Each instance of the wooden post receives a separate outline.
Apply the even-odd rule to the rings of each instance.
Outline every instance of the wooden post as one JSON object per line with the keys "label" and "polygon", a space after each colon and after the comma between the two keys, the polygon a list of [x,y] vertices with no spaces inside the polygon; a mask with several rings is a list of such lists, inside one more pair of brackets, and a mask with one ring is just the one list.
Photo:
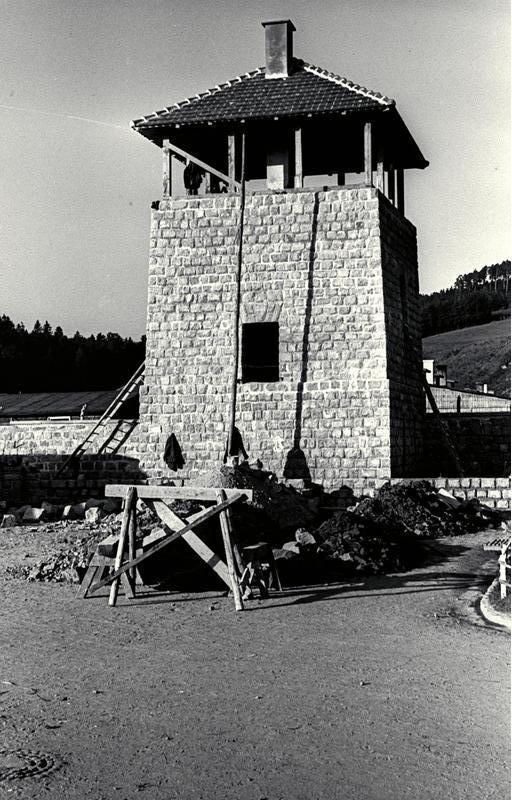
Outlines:
{"label": "wooden post", "polygon": [[241,192],[240,205],[240,217],[238,231],[238,252],[236,282],[236,290],[235,311],[233,323],[233,339],[234,343],[233,366],[231,389],[231,398],[227,450],[227,457],[231,457],[232,440],[236,417],[236,408],[238,377],[238,367],[240,344],[240,314],[241,292],[241,284],[243,257],[243,239],[245,204],[245,131],[242,136]]}
{"label": "wooden post", "polygon": [[365,184],[369,186],[373,185],[372,156],[372,122],[366,122],[364,126],[364,158],[365,180]]}
{"label": "wooden post", "polygon": [[172,153],[168,147],[166,147],[166,143],[164,140],[164,145],[162,150],[163,156],[163,199],[170,198],[172,194]]}
{"label": "wooden post", "polygon": [[295,188],[303,188],[303,170],[302,147],[302,128],[298,127],[295,130],[295,167],[294,184]]}
{"label": "wooden post", "polygon": [[338,186],[344,186],[345,184],[345,172],[338,172],[337,175],[337,180]]}
{"label": "wooden post", "polygon": [[500,598],[502,599],[506,598],[507,594],[507,575],[506,571],[507,567],[506,560],[506,551],[507,547],[505,546],[502,550],[498,560],[499,562],[499,572],[500,594]]}
{"label": "wooden post", "polygon": [[[128,530],[128,558],[130,561],[134,559],[136,555],[136,540],[137,518],[136,500],[132,504],[132,506]],[[132,568],[128,573],[133,588],[135,586],[136,572],[135,568]]]}
{"label": "wooden post", "polygon": [[[231,535],[230,522],[225,510],[220,513],[220,521],[223,540],[225,549],[227,566],[231,581],[236,612],[244,610],[240,587],[234,561],[232,539]],[[221,488],[217,494],[218,504],[226,502],[226,494]]]}
{"label": "wooden post", "polygon": [[395,205],[395,173],[394,168],[390,166],[388,173],[388,197],[391,202]]}
{"label": "wooden post", "polygon": [[205,193],[210,195],[211,191],[211,178],[212,176],[210,172],[206,171],[205,174]]}
{"label": "wooden post", "polygon": [[235,134],[228,134],[228,175],[231,181],[235,181],[236,177],[235,172]]}
{"label": "wooden post", "polygon": [[384,192],[384,164],[381,156],[377,163],[377,168],[376,187],[379,191]]}
{"label": "wooden post", "polygon": [[396,175],[397,206],[398,210],[401,214],[405,214],[404,184],[404,173],[403,169],[398,169]]}
{"label": "wooden post", "polygon": [[[126,497],[121,528],[113,571],[117,572],[121,567],[123,557],[133,504],[136,497],[136,489],[131,486]],[[119,588],[120,578],[118,577],[113,581],[111,586],[108,604],[110,606],[115,606]]]}

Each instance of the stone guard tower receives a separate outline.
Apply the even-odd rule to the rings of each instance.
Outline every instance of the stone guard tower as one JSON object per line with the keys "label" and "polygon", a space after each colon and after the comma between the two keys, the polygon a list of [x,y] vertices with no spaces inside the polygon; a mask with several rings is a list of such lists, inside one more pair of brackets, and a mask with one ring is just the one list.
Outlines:
{"label": "stone guard tower", "polygon": [[[182,476],[194,483],[202,473],[222,463],[228,434],[235,334],[233,324],[237,303],[237,231],[241,214],[241,152],[243,143],[247,194],[245,203],[240,303],[240,354],[235,422],[251,459],[288,478],[309,477],[331,489],[345,482],[359,492],[392,477],[418,475],[422,449],[423,388],[415,227],[404,217],[404,170],[428,165],[396,109],[395,101],[292,56],[293,24],[288,20],[264,23],[266,65],[132,123],[133,128],[162,149],[164,164],[163,199],[153,204],[150,249],[146,374],[141,396],[141,466],[152,480],[172,476],[162,458],[166,439],[174,431],[186,458]],[[171,188],[183,163],[203,180],[197,195],[175,197]]]}

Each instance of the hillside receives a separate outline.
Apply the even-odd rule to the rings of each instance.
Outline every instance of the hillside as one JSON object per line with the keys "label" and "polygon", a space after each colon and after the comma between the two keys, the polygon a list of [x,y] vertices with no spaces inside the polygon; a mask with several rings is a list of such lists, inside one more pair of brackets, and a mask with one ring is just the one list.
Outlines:
{"label": "hillside", "polygon": [[501,320],[485,324],[446,332],[423,338],[423,358],[434,358],[437,362],[448,364],[448,377],[457,381],[458,388],[475,387],[476,383],[487,383],[494,394],[510,397],[511,380],[510,375],[511,344],[510,337],[510,320]]}

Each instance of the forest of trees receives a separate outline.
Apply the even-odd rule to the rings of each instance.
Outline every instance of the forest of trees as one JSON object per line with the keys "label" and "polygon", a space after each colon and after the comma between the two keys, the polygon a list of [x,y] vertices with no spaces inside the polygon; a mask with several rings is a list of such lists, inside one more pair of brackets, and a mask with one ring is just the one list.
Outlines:
{"label": "forest of trees", "polygon": [[118,388],[126,382],[145,358],[145,336],[137,342],[114,333],[92,335],[86,337],[77,332],[71,338],[65,335],[58,325],[53,331],[48,322],[36,322],[31,332],[27,331],[23,323],[16,324],[4,314],[0,319],[0,392],[11,393],[26,392],[100,390]]}
{"label": "forest of trees", "polygon": [[422,316],[422,335],[428,336],[447,331],[490,322],[492,318],[492,312],[510,306],[510,286],[511,264],[508,260],[458,277],[451,288],[420,297]]}

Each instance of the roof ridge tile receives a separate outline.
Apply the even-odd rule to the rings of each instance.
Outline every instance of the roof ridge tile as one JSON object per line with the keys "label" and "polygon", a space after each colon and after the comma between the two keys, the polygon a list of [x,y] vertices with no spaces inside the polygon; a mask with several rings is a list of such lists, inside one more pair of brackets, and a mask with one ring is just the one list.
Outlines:
{"label": "roof ridge tile", "polygon": [[395,105],[395,100],[377,92],[355,83],[346,78],[298,59],[295,59],[306,71],[342,86],[348,89],[378,102],[383,105]]}

